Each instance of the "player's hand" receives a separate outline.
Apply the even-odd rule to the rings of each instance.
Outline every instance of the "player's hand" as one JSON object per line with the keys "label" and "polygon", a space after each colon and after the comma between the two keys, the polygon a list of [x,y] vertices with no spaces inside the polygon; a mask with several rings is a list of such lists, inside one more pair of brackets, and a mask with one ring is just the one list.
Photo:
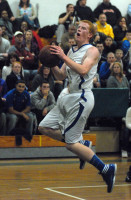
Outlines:
{"label": "player's hand", "polygon": [[65,55],[64,52],[60,46],[52,46],[52,44],[50,48],[51,54],[56,54],[57,55],[62,59],[63,59]]}

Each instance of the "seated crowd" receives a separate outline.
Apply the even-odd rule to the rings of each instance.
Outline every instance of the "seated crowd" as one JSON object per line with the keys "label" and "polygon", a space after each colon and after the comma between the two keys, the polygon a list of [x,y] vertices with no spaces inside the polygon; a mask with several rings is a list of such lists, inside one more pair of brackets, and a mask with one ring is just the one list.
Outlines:
{"label": "seated crowd", "polygon": [[[44,44],[42,43],[42,39],[39,35],[39,21],[36,16],[34,7],[29,0],[20,0],[17,12],[17,16],[15,19],[7,1],[3,0],[0,0],[0,120],[0,135],[10,135],[12,130],[17,126],[21,127],[25,126],[28,133],[30,135],[34,134],[34,124],[37,118],[37,123],[39,123],[50,110],[55,106],[58,96],[64,87],[68,86],[68,79],[63,82],[56,80],[50,68],[41,64],[39,60],[39,53]],[[131,86],[131,24],[129,18],[131,14],[128,10],[127,16],[121,16],[121,12],[114,6],[110,2],[110,0],[104,0],[93,12],[90,7],[86,6],[86,0],[78,0],[75,5],[69,3],[66,7],[66,12],[61,14],[59,18],[57,27],[54,33],[55,37],[52,37],[52,41],[47,40],[47,44],[56,45],[60,45],[66,55],[73,44],[76,45],[75,38],[76,30],[80,20],[89,20],[94,23],[95,33],[90,42],[92,45],[97,47],[101,56],[98,65],[97,75],[94,78],[93,87],[98,88],[130,88]],[[111,13],[110,9],[115,9]],[[61,68],[62,61],[59,66]]]}

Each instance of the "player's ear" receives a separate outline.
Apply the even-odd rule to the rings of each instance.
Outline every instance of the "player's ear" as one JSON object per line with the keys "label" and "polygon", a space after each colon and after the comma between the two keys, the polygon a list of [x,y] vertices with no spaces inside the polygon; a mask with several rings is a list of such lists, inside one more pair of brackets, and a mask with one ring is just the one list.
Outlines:
{"label": "player's ear", "polygon": [[89,33],[89,37],[90,39],[94,36],[93,35],[90,31]]}

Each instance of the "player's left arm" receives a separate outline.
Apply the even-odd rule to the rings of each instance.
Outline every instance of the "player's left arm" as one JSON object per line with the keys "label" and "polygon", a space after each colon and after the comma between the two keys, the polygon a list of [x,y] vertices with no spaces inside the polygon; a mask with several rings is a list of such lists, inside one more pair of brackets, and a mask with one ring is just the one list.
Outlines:
{"label": "player's left arm", "polygon": [[99,60],[100,55],[98,49],[96,47],[92,47],[88,49],[88,50],[84,56],[82,60],[82,64],[77,63],[72,60],[67,56],[64,54],[63,50],[59,47],[54,49],[56,50],[53,53],[58,55],[64,62],[65,64],[77,73],[81,75],[82,76],[86,75],[89,72],[93,65],[95,65]]}

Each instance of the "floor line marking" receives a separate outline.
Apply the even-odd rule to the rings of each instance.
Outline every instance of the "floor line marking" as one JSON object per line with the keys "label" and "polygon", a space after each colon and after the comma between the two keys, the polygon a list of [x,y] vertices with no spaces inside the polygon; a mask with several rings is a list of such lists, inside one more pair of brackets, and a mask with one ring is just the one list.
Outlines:
{"label": "floor line marking", "polygon": [[27,190],[31,190],[31,188],[20,188],[17,190],[22,190],[23,191]]}
{"label": "floor line marking", "polygon": [[86,199],[81,198],[71,195],[70,195],[66,193],[61,192],[48,188],[43,188],[52,192],[53,192],[63,195],[73,198],[80,200],[84,200]]}
{"label": "floor line marking", "polygon": [[[107,185],[99,185],[95,186],[81,186],[67,187],[57,187],[43,188],[44,189],[72,189],[75,188],[73,189],[78,188],[89,188],[93,187],[91,188],[100,187],[107,187]],[[131,184],[122,184],[120,185],[114,185],[114,187],[120,187],[127,186],[131,186]]]}

